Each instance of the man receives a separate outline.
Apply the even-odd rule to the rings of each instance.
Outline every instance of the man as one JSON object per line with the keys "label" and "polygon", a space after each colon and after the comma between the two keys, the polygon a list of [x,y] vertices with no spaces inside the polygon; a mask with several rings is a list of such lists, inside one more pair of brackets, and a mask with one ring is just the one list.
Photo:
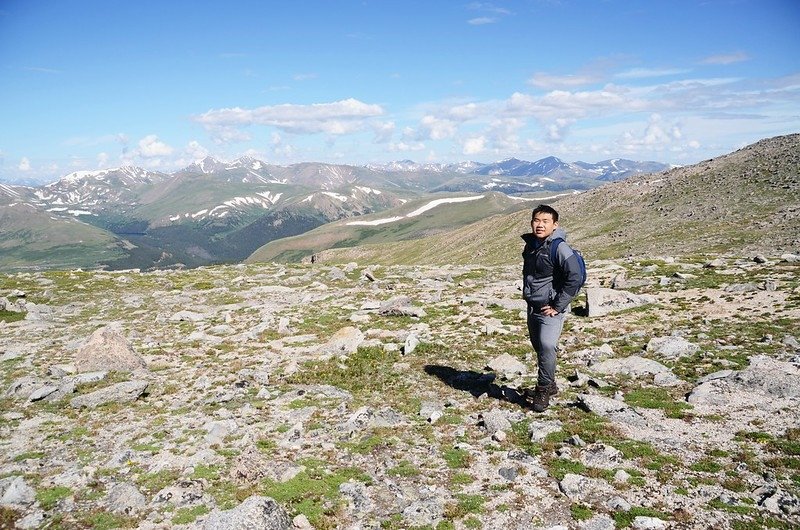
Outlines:
{"label": "man", "polygon": [[533,409],[537,412],[543,412],[549,405],[549,398],[559,392],[555,381],[556,349],[570,303],[577,294],[582,282],[582,274],[577,254],[563,241],[558,244],[553,255],[551,245],[555,239],[566,240],[566,232],[558,226],[559,215],[556,210],[547,205],[539,205],[533,210],[531,224],[532,233],[522,234],[525,245],[523,252],[523,295],[527,303],[527,322],[530,340],[537,355],[538,373],[537,384],[534,390],[526,389],[523,394],[532,400]]}

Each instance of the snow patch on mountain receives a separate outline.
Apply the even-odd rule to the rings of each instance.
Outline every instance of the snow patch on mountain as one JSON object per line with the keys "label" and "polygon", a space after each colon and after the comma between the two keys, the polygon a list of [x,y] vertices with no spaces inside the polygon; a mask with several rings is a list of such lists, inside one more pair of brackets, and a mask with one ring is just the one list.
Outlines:
{"label": "snow patch on mountain", "polygon": [[404,216],[397,216],[393,217],[385,218],[371,221],[355,221],[347,223],[347,225],[370,226],[375,226],[383,224],[391,223],[405,218]]}
{"label": "snow patch on mountain", "polygon": [[191,218],[196,220],[205,217],[210,217],[222,219],[226,217],[235,211],[247,208],[258,207],[268,209],[279,201],[283,193],[273,193],[269,191],[264,192],[260,192],[253,196],[237,197],[227,200],[220,204],[212,208],[206,208],[194,213],[177,214],[167,217],[172,223],[183,219]]}
{"label": "snow patch on mountain", "polygon": [[360,186],[355,186],[355,190],[359,190],[367,194],[371,194],[380,195],[382,192],[379,190],[373,189],[368,187]]}
{"label": "snow patch on mountain", "polygon": [[7,186],[1,183],[0,184],[0,193],[4,194],[9,197],[22,198],[21,194],[15,189],[13,187]]}
{"label": "snow patch on mountain", "polygon": [[349,198],[347,196],[333,192],[323,191],[321,192],[317,192],[313,193],[302,200],[303,203],[307,202],[311,202],[316,196],[321,194],[338,200],[342,202],[346,202]]}
{"label": "snow patch on mountain", "polygon": [[517,201],[535,201],[540,202],[554,199],[560,197],[572,195],[576,195],[582,192],[577,190],[567,193],[558,194],[545,197],[531,197],[533,198],[525,197],[521,197],[510,195],[506,195],[509,199]]}
{"label": "snow patch on mountain", "polygon": [[472,201],[482,199],[485,195],[478,195],[480,196],[468,197],[453,198],[443,199],[438,199],[434,200],[412,212],[406,215],[408,217],[414,217],[419,215],[425,212],[442,204],[453,203],[458,203]]}
{"label": "snow patch on mountain", "polygon": [[348,198],[348,197],[337,193],[324,191],[325,192],[320,192],[323,194],[330,197],[341,201],[342,202],[346,202]]}
{"label": "snow patch on mountain", "polygon": [[478,195],[480,196],[450,198],[433,200],[419,208],[403,216],[399,216],[368,221],[356,221],[348,222],[347,225],[358,226],[371,226],[395,222],[401,219],[415,217],[423,213],[443,204],[467,202],[482,199],[485,195]]}

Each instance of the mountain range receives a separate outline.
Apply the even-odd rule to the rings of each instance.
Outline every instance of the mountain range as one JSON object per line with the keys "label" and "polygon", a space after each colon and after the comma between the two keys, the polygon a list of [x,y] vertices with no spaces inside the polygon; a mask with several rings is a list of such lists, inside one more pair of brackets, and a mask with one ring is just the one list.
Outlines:
{"label": "mountain range", "polygon": [[403,161],[381,166],[362,166],[310,163],[281,166],[246,157],[227,163],[208,157],[173,173],[154,172],[136,166],[70,173],[54,183],[36,187],[0,184],[0,268],[11,269],[67,267],[105,267],[110,269],[198,266],[214,263],[241,261],[267,242],[303,233],[332,221],[388,210],[437,192],[480,193],[497,190],[510,195],[585,190],[632,174],[668,168],[666,164],[617,160],[595,164],[567,163],[552,156],[533,163],[512,159],[495,163],[425,164]]}
{"label": "mountain range", "polygon": [[[723,156],[663,172],[632,176],[577,194],[568,194],[548,200],[559,212],[561,225],[567,229],[569,241],[589,259],[651,259],[658,256],[705,255],[711,257],[730,253],[769,256],[800,253],[800,133],[765,139]],[[474,223],[413,240],[395,240],[366,245],[355,243],[322,249],[312,240],[323,228],[292,238],[296,247],[314,248],[318,261],[345,263],[352,261],[380,264],[442,264],[461,263],[492,265],[518,263],[521,242],[520,234],[529,230],[530,210],[526,209],[484,218]],[[250,259],[256,261],[279,241],[260,248]],[[379,216],[392,216],[391,210]]]}

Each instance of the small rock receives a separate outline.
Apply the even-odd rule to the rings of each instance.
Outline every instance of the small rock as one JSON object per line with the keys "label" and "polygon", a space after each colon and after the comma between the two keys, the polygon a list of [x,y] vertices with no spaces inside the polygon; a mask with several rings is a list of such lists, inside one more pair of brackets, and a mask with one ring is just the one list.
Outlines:
{"label": "small rock", "polygon": [[441,404],[428,401],[422,403],[420,408],[419,415],[423,418],[429,423],[433,424],[444,415],[443,407]]}
{"label": "small rock", "polygon": [[584,447],[587,445],[586,442],[581,439],[579,435],[576,434],[571,436],[567,439],[567,443],[576,447]]}
{"label": "small rock", "polygon": [[666,522],[660,519],[653,517],[640,516],[636,516],[631,524],[631,528],[638,530],[662,530],[667,528]]}
{"label": "small rock", "polygon": [[727,266],[725,260],[718,258],[705,263],[704,266],[706,268],[719,268]]}
{"label": "small rock", "polygon": [[510,467],[505,468],[500,468],[498,472],[501,477],[510,482],[513,482],[517,477],[519,473],[516,468]]}
{"label": "small rock", "polygon": [[133,484],[123,483],[112,487],[107,496],[106,501],[106,506],[111,512],[129,515],[136,513],[145,508],[147,502],[145,497]]}
{"label": "small rock", "polygon": [[415,334],[411,333],[407,336],[401,351],[403,355],[408,355],[412,353],[417,347],[420,343],[419,338]]}
{"label": "small rock", "polygon": [[608,500],[605,504],[609,509],[615,512],[625,512],[629,511],[632,507],[630,503],[623,498],[618,496],[615,496]]}
{"label": "small rock", "polygon": [[673,360],[678,358],[692,355],[699,350],[699,346],[688,341],[682,337],[674,336],[656,337],[650,340],[646,348],[647,352],[652,353],[668,360]]}
{"label": "small rock", "polygon": [[516,377],[527,375],[527,366],[514,357],[506,353],[504,353],[492,359],[487,365],[486,368],[495,372],[507,379],[512,379]]}
{"label": "small rock", "polygon": [[487,432],[491,435],[499,431],[506,431],[511,429],[511,424],[505,412],[498,409],[496,409],[483,413],[480,417]]}
{"label": "small rock", "polygon": [[614,477],[614,481],[617,482],[622,483],[626,483],[630,480],[631,476],[630,474],[625,471],[621,469],[620,469],[615,472]]}
{"label": "small rock", "polygon": [[293,526],[292,520],[286,511],[274,500],[268,497],[251,496],[235,508],[225,511],[214,510],[208,517],[203,526],[203,530],[242,530],[251,529],[288,530]]}

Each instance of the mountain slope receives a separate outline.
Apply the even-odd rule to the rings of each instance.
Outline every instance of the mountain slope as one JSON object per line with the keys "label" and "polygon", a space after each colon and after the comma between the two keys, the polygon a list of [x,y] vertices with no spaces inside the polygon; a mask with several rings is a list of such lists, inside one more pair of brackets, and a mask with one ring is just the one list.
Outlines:
{"label": "mountain slope", "polygon": [[[662,174],[633,177],[582,193],[553,201],[572,242],[590,258],[633,256],[641,257],[672,254],[743,252],[769,254],[800,251],[800,133],[763,140],[730,154],[689,166],[674,169]],[[518,235],[529,230],[529,211],[485,219],[448,233],[414,241],[394,242],[376,246],[330,250],[320,253],[320,259],[327,261],[357,261],[382,263],[408,263],[407,257],[412,256],[421,263],[459,263],[508,264],[518,262],[521,245]]]}
{"label": "mountain slope", "polygon": [[93,268],[100,261],[117,259],[125,254],[125,248],[128,244],[108,232],[74,219],[59,218],[33,205],[23,202],[0,204],[0,270],[16,270],[58,268]]}
{"label": "mountain slope", "polygon": [[328,248],[378,244],[398,240],[417,240],[433,234],[448,233],[458,227],[464,226],[491,215],[527,207],[527,202],[514,199],[499,193],[464,196],[436,195],[409,202],[400,207],[372,215],[330,223],[296,237],[273,241],[260,248],[248,258],[246,262],[297,261]]}

